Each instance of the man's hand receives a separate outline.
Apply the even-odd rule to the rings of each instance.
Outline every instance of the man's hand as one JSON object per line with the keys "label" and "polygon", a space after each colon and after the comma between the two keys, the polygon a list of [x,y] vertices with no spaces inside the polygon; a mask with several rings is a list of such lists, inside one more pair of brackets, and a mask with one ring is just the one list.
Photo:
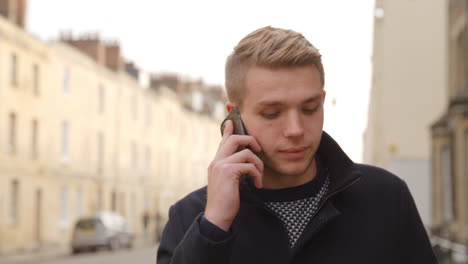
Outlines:
{"label": "man's hand", "polygon": [[[227,232],[239,210],[240,204],[239,188],[240,176],[244,174],[248,174],[253,177],[254,184],[258,188],[262,188],[263,168],[263,162],[251,151],[260,152],[261,147],[254,137],[247,135],[233,135],[233,125],[231,120],[226,122],[222,140],[215,157],[208,169],[207,205],[205,211],[205,218]],[[239,152],[236,152],[239,146],[249,146],[251,149],[245,149]]]}

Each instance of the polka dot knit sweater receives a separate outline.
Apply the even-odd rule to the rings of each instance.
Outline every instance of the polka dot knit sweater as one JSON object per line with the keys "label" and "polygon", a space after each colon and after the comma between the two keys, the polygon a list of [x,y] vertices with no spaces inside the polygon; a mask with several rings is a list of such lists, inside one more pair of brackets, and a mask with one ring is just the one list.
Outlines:
{"label": "polka dot knit sweater", "polygon": [[319,167],[316,177],[311,181],[303,185],[286,189],[272,190],[263,189],[257,190],[260,196],[263,200],[266,206],[282,221],[287,233],[289,237],[289,244],[291,248],[293,248],[307,225],[314,216],[319,208],[320,203],[324,198],[328,191],[328,187],[330,182],[325,169]]}

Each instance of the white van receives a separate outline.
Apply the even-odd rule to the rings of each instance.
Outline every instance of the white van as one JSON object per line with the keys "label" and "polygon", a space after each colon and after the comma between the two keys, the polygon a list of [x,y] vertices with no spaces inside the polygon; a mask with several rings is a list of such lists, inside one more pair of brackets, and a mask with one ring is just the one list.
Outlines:
{"label": "white van", "polygon": [[134,236],[128,229],[125,219],[117,213],[113,212],[101,212],[94,216],[82,218],[77,221],[74,228],[71,246],[73,254],[75,254],[85,250],[95,250],[98,248],[104,247],[110,250],[115,250],[122,247],[131,248],[133,245]]}

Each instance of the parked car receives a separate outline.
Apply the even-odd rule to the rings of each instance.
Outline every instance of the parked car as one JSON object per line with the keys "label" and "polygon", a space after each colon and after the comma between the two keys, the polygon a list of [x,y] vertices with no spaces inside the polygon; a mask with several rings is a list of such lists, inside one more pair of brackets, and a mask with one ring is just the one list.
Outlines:
{"label": "parked car", "polygon": [[134,235],[129,231],[126,220],[119,214],[114,212],[101,212],[94,216],[82,218],[77,221],[74,228],[71,246],[73,254],[75,254],[85,250],[95,250],[99,248],[106,248],[110,250],[115,250],[123,247],[130,248],[133,246]]}

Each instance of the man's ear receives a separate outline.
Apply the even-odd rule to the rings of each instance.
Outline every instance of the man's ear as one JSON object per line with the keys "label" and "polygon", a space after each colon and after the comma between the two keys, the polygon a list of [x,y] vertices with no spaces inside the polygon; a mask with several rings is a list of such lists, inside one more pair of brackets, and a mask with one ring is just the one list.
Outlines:
{"label": "man's ear", "polygon": [[234,106],[235,108],[236,104],[229,101],[226,103],[226,110],[229,112],[231,112],[233,108]]}
{"label": "man's ear", "polygon": [[326,102],[325,101],[326,96],[326,92],[327,91],[323,90],[322,99],[322,103]]}

